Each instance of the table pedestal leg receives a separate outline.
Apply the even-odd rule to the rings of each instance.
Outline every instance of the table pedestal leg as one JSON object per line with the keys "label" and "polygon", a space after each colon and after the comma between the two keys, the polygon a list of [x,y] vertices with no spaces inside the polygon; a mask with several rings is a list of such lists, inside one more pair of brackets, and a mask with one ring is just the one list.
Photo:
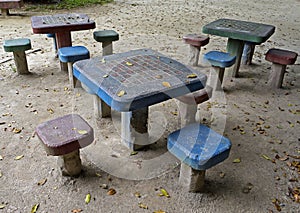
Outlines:
{"label": "table pedestal leg", "polygon": [[111,117],[111,110],[110,106],[106,104],[103,100],[100,99],[99,96],[94,94],[93,96],[94,102],[94,114],[97,120],[98,119],[103,118],[107,118]]}
{"label": "table pedestal leg", "polygon": [[[56,38],[57,46],[58,49],[62,47],[65,47],[72,46],[71,34],[68,30],[67,32],[59,32],[55,33]],[[66,63],[60,62],[61,70],[63,71],[67,71],[68,69],[68,67]]]}
{"label": "table pedestal leg", "polygon": [[227,52],[231,54],[232,55],[236,56],[236,61],[234,65],[230,69],[231,74],[232,72],[232,77],[238,77],[238,73],[241,61],[241,59],[243,51],[244,45],[244,41],[240,40],[233,39],[229,38],[227,44]]}
{"label": "table pedestal leg", "polygon": [[148,107],[146,107],[141,109],[130,112],[121,112],[121,133],[122,143],[126,145],[129,149],[133,150],[137,150],[142,148],[147,145],[148,145],[149,138],[148,129]]}

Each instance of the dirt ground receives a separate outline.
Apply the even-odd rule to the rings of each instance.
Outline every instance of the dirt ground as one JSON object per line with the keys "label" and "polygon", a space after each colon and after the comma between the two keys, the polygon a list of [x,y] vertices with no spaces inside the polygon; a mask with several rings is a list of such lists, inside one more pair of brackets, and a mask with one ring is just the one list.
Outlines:
{"label": "dirt ground", "polygon": [[[232,141],[232,149],[229,158],[222,163],[208,170],[206,177],[206,189],[204,193],[187,193],[178,185],[179,163],[167,153],[165,146],[167,134],[180,127],[180,119],[176,102],[172,100],[150,107],[150,126],[160,132],[155,134],[164,146],[155,145],[132,156],[129,151],[120,144],[119,131],[119,114],[115,111],[113,118],[96,121],[93,116],[93,108],[91,96],[79,88],[72,92],[69,88],[67,73],[60,71],[58,60],[54,58],[52,40],[43,35],[32,33],[30,16],[44,14],[22,10],[10,10],[15,15],[5,18],[0,16],[0,43],[7,39],[22,37],[31,38],[33,52],[27,55],[30,75],[17,75],[13,60],[2,62],[10,57],[12,53],[6,53],[1,44],[0,86],[0,212],[33,212],[35,206],[38,212],[114,212],[154,212],[159,210],[170,213],[201,212],[300,212],[299,184],[300,164],[300,116],[300,74],[299,57],[294,66],[288,66],[282,89],[272,91],[266,84],[270,71],[271,63],[264,59],[265,52],[270,48],[277,47],[300,52],[300,43],[299,0],[275,1],[256,0],[244,2],[236,0],[212,1],[203,0],[133,1],[119,0],[110,4],[69,11],[53,11],[53,13],[75,12],[88,14],[96,23],[96,29],[113,29],[120,34],[120,40],[114,43],[114,52],[117,53],[140,48],[151,48],[186,64],[189,50],[188,46],[182,42],[182,36],[188,33],[201,33],[202,26],[218,18],[231,18],[271,24],[276,26],[275,34],[266,42],[256,47],[252,66],[241,66],[240,77],[232,79],[226,75],[224,93],[199,106],[198,120],[225,135]],[[57,157],[47,156],[39,140],[34,134],[35,127],[40,123],[70,113],[77,113],[83,116],[95,129],[95,143],[81,150],[84,173],[78,178],[62,177],[57,164]],[[85,45],[90,51],[92,57],[102,55],[101,45],[92,38],[93,30],[72,32],[73,45]],[[201,50],[201,54],[213,49],[226,50],[226,39],[210,35],[210,43]],[[210,66],[200,59],[200,66],[194,68],[200,72],[208,74]],[[158,196],[161,188],[167,189],[170,198]],[[116,189],[116,194],[108,195],[109,188]],[[92,196],[89,203],[84,202],[88,193]]]}

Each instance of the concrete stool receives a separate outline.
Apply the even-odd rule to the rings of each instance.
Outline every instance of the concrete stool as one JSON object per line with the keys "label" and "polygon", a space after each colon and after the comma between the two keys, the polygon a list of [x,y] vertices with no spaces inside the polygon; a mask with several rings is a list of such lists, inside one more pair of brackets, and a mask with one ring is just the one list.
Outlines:
{"label": "concrete stool", "polygon": [[281,88],[282,86],[284,75],[286,68],[287,65],[291,65],[294,64],[297,58],[298,54],[294,52],[286,50],[271,48],[266,54],[265,59],[273,63],[271,69],[271,71],[268,82],[268,85],[275,89],[277,88]]}
{"label": "concrete stool", "polygon": [[31,43],[30,39],[25,38],[21,38],[19,39],[5,40],[3,45],[6,52],[13,52],[14,58],[15,63],[18,74],[29,74],[28,67],[25,51],[31,49]]}
{"label": "concrete stool", "polygon": [[53,45],[55,52],[55,58],[57,58],[58,57],[57,50],[56,35],[54,34],[47,34],[48,39],[49,38],[53,38]]}
{"label": "concrete stool", "polygon": [[61,169],[64,176],[79,176],[82,167],[81,162],[79,149],[87,146],[92,143],[94,139],[94,135],[92,127],[80,116],[76,114],[69,114],[43,123],[38,125],[36,128],[36,133],[39,138],[43,144],[48,155],[60,156]]}
{"label": "concrete stool", "polygon": [[[101,30],[99,31],[95,31],[93,34],[94,39],[98,42],[102,42],[102,56],[110,55],[113,54],[113,47],[112,42],[115,41],[119,40],[119,34],[113,30]],[[111,117],[111,109],[109,105],[108,105],[103,101],[96,95],[94,95],[94,108],[95,116],[96,118],[100,118]]]}
{"label": "concrete stool", "polygon": [[210,168],[225,160],[228,156],[231,148],[231,144],[230,140],[219,134],[214,131],[208,127],[201,124],[194,123],[187,126],[170,134],[168,137],[167,147],[170,153],[171,153],[181,161],[181,167],[180,171],[179,184],[184,187],[187,191],[194,192],[202,191],[204,187],[205,171]]}
{"label": "concrete stool", "polygon": [[176,98],[176,99],[180,101],[179,104],[179,109],[181,120],[181,127],[183,127],[189,124],[194,123],[196,122],[195,118],[197,111],[197,105],[209,100],[212,95],[212,88],[209,86],[207,86],[203,89],[199,90],[192,93],[181,96]]}
{"label": "concrete stool", "polygon": [[188,34],[183,37],[184,42],[190,45],[189,62],[189,64],[193,66],[197,66],[198,64],[199,56],[201,47],[207,45],[209,42],[209,37],[201,35],[193,34]]}
{"label": "concrete stool", "polygon": [[115,41],[119,40],[119,34],[113,30],[100,30],[102,31],[97,31],[93,32],[93,36],[96,41],[102,43],[102,54],[103,56],[112,54],[113,52],[113,47],[112,42]]}
{"label": "concrete stool", "polygon": [[6,16],[10,15],[9,10],[9,9],[16,8],[20,8],[24,5],[23,0],[1,0],[0,2],[1,14],[2,16]]}
{"label": "concrete stool", "polygon": [[222,86],[224,75],[225,68],[228,67],[232,66],[235,62],[236,60],[236,56],[232,56],[228,53],[217,51],[210,51],[204,55],[204,59],[205,59],[210,62],[215,72],[218,73],[218,78],[216,82],[214,84],[213,88],[217,89],[215,90],[219,90],[223,87]]}
{"label": "concrete stool", "polygon": [[60,61],[68,64],[68,68],[69,78],[70,83],[73,88],[76,86],[77,79],[73,77],[73,63],[80,60],[88,59],[90,58],[90,54],[87,48],[83,46],[72,46],[68,47],[63,47],[58,50],[58,54]]}

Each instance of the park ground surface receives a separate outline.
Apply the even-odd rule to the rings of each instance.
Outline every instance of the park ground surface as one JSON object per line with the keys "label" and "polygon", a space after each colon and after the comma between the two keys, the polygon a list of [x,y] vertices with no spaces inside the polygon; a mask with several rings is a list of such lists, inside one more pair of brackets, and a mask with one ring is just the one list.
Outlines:
{"label": "park ground surface", "polygon": [[[27,55],[29,69],[32,74],[20,76],[16,73],[13,60],[0,63],[0,212],[30,212],[34,207],[38,207],[36,212],[118,212],[154,212],[160,210],[170,213],[201,212],[225,213],[236,212],[300,212],[299,196],[300,144],[300,71],[299,58],[293,66],[288,66],[282,89],[276,90],[269,89],[266,83],[270,72],[271,63],[264,59],[264,55],[269,48],[277,47],[299,52],[300,44],[299,0],[275,1],[258,0],[250,1],[227,0],[219,1],[196,0],[140,1],[118,1],[113,3],[68,11],[33,12],[22,10],[11,10],[14,15],[7,18],[0,17],[0,43],[7,39],[22,37],[31,38],[33,52]],[[252,66],[241,66],[239,78],[225,77],[225,86],[223,95],[202,104],[199,108],[198,120],[225,135],[232,141],[232,148],[229,159],[207,171],[206,180],[206,189],[204,193],[187,193],[177,184],[179,173],[179,165],[175,158],[167,154],[165,146],[154,146],[133,155],[119,143],[119,114],[115,112],[112,120],[108,119],[96,121],[93,116],[92,98],[80,88],[73,91],[69,89],[67,73],[60,71],[59,62],[55,59],[51,40],[44,35],[33,34],[30,21],[30,16],[48,13],[64,13],[66,12],[87,13],[96,23],[96,30],[112,29],[120,33],[120,40],[114,43],[114,52],[117,53],[140,48],[151,48],[186,64],[189,48],[183,43],[182,36],[188,33],[201,33],[202,26],[218,18],[231,18],[271,24],[276,26],[275,34],[266,42],[256,47]],[[95,143],[81,150],[84,173],[78,178],[62,177],[58,168],[57,157],[47,156],[34,131],[39,123],[70,113],[77,113],[83,116],[95,129]],[[150,107],[150,126],[160,130],[160,141],[165,144],[168,133],[180,127],[180,117],[175,100],[170,101]],[[92,57],[101,55],[101,45],[92,38],[93,30],[72,32],[73,45],[85,45],[90,51]],[[210,43],[201,50],[201,54],[214,49],[225,51],[227,39],[210,35]],[[194,68],[200,72],[209,73],[210,66],[200,59],[200,66]],[[1,44],[0,49],[1,54],[0,61],[8,59],[13,54],[4,52]],[[159,196],[162,187],[171,197]],[[114,189],[117,193],[109,196],[108,189]],[[90,202],[84,202],[88,193],[91,197]]]}

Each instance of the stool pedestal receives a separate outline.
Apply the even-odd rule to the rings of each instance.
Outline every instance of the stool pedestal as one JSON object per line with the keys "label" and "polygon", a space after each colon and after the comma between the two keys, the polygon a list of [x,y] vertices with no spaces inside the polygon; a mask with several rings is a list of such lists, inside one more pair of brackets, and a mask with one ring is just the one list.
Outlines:
{"label": "stool pedestal", "polygon": [[28,66],[25,52],[23,51],[16,51],[18,52],[13,52],[14,58],[15,63],[18,74],[26,74],[31,73],[28,70]]}
{"label": "stool pedestal", "polygon": [[203,191],[205,182],[205,170],[196,170],[192,168],[188,165],[184,163],[181,163],[180,174],[179,179],[179,183],[186,191],[193,192],[199,192]]}

